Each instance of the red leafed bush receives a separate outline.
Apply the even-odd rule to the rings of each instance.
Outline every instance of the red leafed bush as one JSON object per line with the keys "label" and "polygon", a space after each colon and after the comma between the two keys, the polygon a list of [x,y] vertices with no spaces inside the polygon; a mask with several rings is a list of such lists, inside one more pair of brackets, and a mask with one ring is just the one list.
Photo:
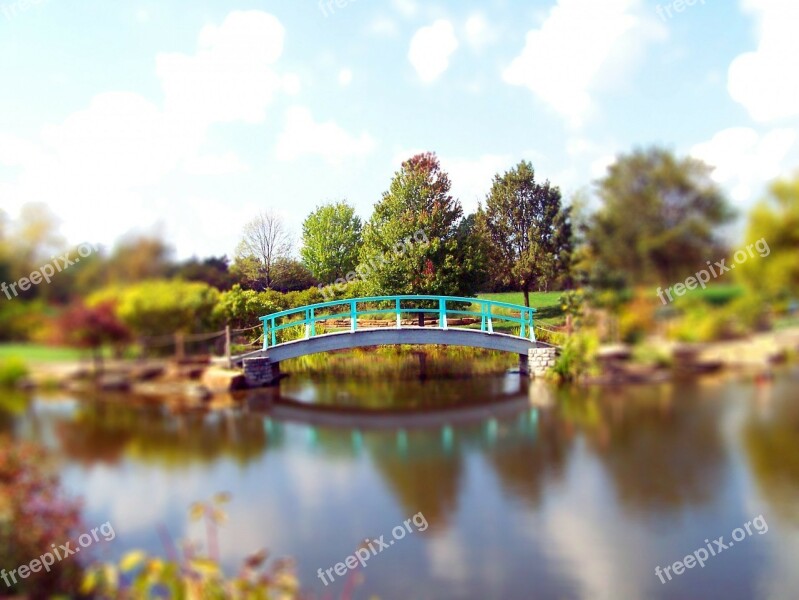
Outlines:
{"label": "red leafed bush", "polygon": [[[0,565],[8,571],[30,563],[51,549],[52,544],[60,545],[72,539],[81,526],[79,503],[65,497],[61,490],[58,478],[50,466],[47,452],[35,445],[0,437]],[[17,577],[16,585],[9,576],[9,589],[4,582],[0,584],[3,594],[26,594],[31,598],[48,598],[57,592],[67,593],[78,589],[81,573],[81,565],[71,557],[52,565],[49,573],[43,570],[24,579]]]}

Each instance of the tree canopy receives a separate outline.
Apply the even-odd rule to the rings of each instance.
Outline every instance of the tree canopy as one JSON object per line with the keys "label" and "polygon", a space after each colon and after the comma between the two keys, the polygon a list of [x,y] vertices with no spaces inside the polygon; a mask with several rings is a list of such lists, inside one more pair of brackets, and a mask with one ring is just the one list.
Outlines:
{"label": "tree canopy", "polygon": [[478,267],[478,259],[461,238],[462,209],[459,201],[450,195],[451,183],[447,173],[442,170],[438,159],[434,153],[422,153],[408,159],[395,174],[389,188],[375,207],[371,218],[364,230],[358,270],[365,283],[365,289],[372,294],[420,294],[471,295],[476,292],[474,272]]}
{"label": "tree canopy", "polygon": [[508,283],[513,282],[524,292],[525,304],[529,307],[529,291],[551,285],[557,277],[568,272],[572,247],[572,236],[569,209],[562,206],[560,189],[552,186],[548,180],[542,183],[536,181],[534,168],[530,162],[523,161],[502,175],[496,175],[486,201],[485,222],[495,268],[501,272]]}
{"label": "tree canopy", "polygon": [[799,175],[791,179],[778,180],[770,188],[767,196],[751,212],[746,234],[746,245],[754,245],[762,257],[768,256],[768,260],[749,260],[738,265],[737,275],[751,288],[774,298],[791,294],[795,297],[799,288]]}
{"label": "tree canopy", "polygon": [[598,184],[599,197],[602,204],[591,220],[586,234],[594,263],[593,280],[600,283],[614,278],[624,284],[653,283],[671,284],[694,272],[709,259],[720,255],[723,249],[717,234],[718,227],[730,221],[735,215],[720,189],[711,179],[712,168],[691,157],[677,157],[670,150],[654,147],[618,157]]}
{"label": "tree canopy", "polygon": [[321,205],[315,209],[303,222],[301,257],[303,263],[317,280],[324,282],[331,282],[356,269],[361,241],[362,221],[355,213],[354,207],[344,201]]}

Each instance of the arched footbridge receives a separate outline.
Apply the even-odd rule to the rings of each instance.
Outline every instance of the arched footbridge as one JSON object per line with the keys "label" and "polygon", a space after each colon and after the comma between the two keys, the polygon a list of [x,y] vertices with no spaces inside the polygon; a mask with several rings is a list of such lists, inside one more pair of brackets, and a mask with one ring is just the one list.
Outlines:
{"label": "arched footbridge", "polygon": [[536,309],[487,299],[426,295],[395,295],[337,300],[287,310],[260,317],[263,324],[263,349],[235,357],[236,361],[243,361],[248,379],[270,382],[280,376],[277,366],[281,361],[317,353],[382,345],[448,345],[472,347],[519,354],[521,368],[526,371],[527,359],[533,349],[551,349],[554,360],[554,346],[536,340],[534,315]]}

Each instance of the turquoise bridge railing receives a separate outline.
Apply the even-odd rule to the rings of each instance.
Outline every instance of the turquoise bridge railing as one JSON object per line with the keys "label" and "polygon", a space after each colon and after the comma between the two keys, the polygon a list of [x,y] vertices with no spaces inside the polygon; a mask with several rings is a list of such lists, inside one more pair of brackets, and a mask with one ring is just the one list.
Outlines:
{"label": "turquoise bridge railing", "polygon": [[[438,321],[438,328],[445,330],[449,328],[477,329],[477,324],[481,332],[495,333],[495,321],[499,333],[507,333],[535,341],[534,320],[535,309],[518,305],[485,299],[427,295],[396,295],[347,299],[325,302],[287,310],[260,317],[264,328],[264,350],[284,342],[315,337],[327,333],[358,330],[358,317],[394,315],[396,329],[403,329],[402,316],[410,314],[433,315]],[[326,323],[349,319],[349,327]],[[458,317],[459,323],[453,326],[448,323],[449,317]],[[463,324],[464,318],[475,319]]]}

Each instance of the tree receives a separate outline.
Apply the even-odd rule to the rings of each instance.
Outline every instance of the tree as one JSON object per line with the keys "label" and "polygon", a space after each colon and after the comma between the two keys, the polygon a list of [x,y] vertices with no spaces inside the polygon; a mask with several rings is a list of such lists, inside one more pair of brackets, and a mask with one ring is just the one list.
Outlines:
{"label": "tree", "polygon": [[165,277],[170,269],[173,250],[164,240],[159,231],[149,234],[129,235],[118,242],[106,264],[107,273],[105,283],[132,283],[145,280]]}
{"label": "tree", "polygon": [[768,196],[759,203],[750,214],[746,235],[746,247],[753,247],[763,260],[747,260],[737,265],[736,273],[748,287],[773,298],[786,297],[796,298],[799,294],[799,173],[792,179],[777,180],[770,187]]}
{"label": "tree", "polygon": [[338,278],[345,277],[347,273],[354,270],[358,263],[358,254],[361,243],[362,223],[360,218],[355,215],[355,208],[343,201],[321,205],[307,217],[303,224],[301,259],[316,279],[325,282],[331,282]]}
{"label": "tree", "polygon": [[525,305],[529,306],[529,290],[551,285],[558,276],[568,273],[572,246],[572,236],[570,220],[570,209],[562,206],[560,190],[546,181],[542,184],[536,182],[534,169],[530,162],[523,161],[503,175],[496,175],[486,202],[486,225],[494,252],[494,263],[505,275],[506,280],[517,284],[524,294]]}
{"label": "tree", "polygon": [[714,232],[718,226],[730,221],[735,216],[717,185],[710,178],[712,168],[693,158],[678,158],[670,151],[655,147],[618,157],[598,186],[602,206],[591,220],[586,235],[594,263],[593,281],[621,280],[625,285],[660,283],[668,285],[694,272],[709,259],[720,256],[722,247]]}
{"label": "tree", "polygon": [[237,261],[251,269],[257,267],[257,273],[248,272],[249,276],[254,279],[263,279],[266,288],[271,288],[275,263],[278,259],[288,257],[291,251],[291,239],[287,229],[281,217],[270,211],[261,213],[245,225],[243,232],[243,237],[238,246],[236,256]]}
{"label": "tree", "polygon": [[285,292],[305,290],[314,286],[317,282],[311,273],[302,262],[289,258],[281,258],[276,261],[273,270],[273,288],[278,291]]}
{"label": "tree", "polygon": [[91,350],[95,366],[95,371],[99,372],[102,368],[102,349],[104,345],[118,346],[130,339],[130,333],[123,323],[116,317],[113,303],[106,301],[89,308],[81,303],[76,303],[67,308],[60,316],[58,320],[58,326],[63,340],[70,345]]}
{"label": "tree", "polygon": [[[7,274],[3,281],[15,281],[23,277],[27,277],[44,264],[52,261],[52,256],[62,254],[66,242],[58,232],[58,220],[46,204],[30,203],[23,206],[17,219],[8,224],[6,233],[0,232],[0,262],[4,262],[2,258],[3,253],[7,262]],[[52,298],[57,287],[63,284],[63,279],[54,285],[42,286],[32,286],[26,291],[20,293],[21,298],[30,299],[38,297]]]}
{"label": "tree", "polygon": [[182,279],[189,281],[201,281],[206,283],[221,290],[225,290],[230,289],[235,282],[234,276],[230,273],[229,266],[229,260],[227,256],[222,256],[218,257],[213,256],[200,260],[194,257],[183,262],[172,269],[170,275]]}
{"label": "tree", "polygon": [[358,275],[364,280],[365,289],[371,294],[412,294],[473,295],[476,291],[474,272],[479,268],[477,257],[471,254],[472,247],[462,243],[461,233],[462,211],[460,203],[450,195],[451,184],[448,175],[442,170],[435,153],[425,153],[416,155],[404,162],[392,180],[389,189],[375,206],[373,214],[364,231],[364,238],[359,257]]}

